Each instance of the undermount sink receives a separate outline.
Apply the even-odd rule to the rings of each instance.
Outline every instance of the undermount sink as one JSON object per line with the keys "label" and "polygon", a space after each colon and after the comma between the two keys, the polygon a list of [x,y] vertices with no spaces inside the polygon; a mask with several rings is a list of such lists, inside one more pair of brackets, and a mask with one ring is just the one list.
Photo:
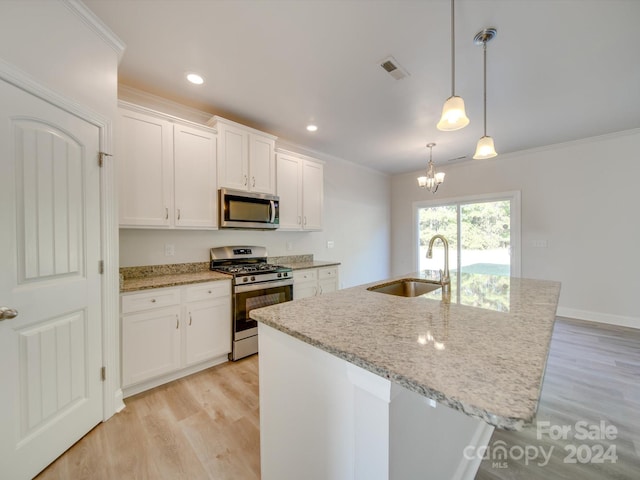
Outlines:
{"label": "undermount sink", "polygon": [[438,289],[443,286],[438,282],[421,279],[401,279],[395,281],[377,285],[367,288],[369,291],[404,297],[414,297],[422,295]]}

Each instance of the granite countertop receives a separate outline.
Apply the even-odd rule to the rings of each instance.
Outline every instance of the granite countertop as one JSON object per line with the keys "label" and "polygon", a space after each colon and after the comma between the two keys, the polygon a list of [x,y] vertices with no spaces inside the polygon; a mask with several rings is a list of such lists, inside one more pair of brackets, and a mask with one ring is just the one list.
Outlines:
{"label": "granite countertop", "polygon": [[[120,292],[123,293],[156,288],[161,288],[213,281],[233,279],[231,275],[215,272],[209,270],[209,262],[190,263],[125,267],[120,268]],[[276,257],[268,257],[268,262],[289,267],[295,270],[309,268],[318,268],[328,266],[340,265],[340,262],[322,261],[315,261],[312,254]]]}
{"label": "granite countertop", "polygon": [[292,270],[297,270],[313,268],[318,268],[330,266],[338,266],[341,264],[338,262],[327,261],[323,261],[311,260],[313,261],[299,262],[281,262],[280,265],[287,267],[292,268]]}
{"label": "granite countertop", "polygon": [[[549,348],[560,290],[559,282],[462,273],[459,277],[453,273],[451,294],[445,298],[439,289],[419,297],[407,298],[368,291],[367,287],[387,282],[378,282],[346,289],[320,296],[301,299],[250,311],[252,318],[445,405],[481,419],[499,428],[517,430],[532,422],[535,416]],[[397,278],[434,278],[434,272],[423,272]]]}
{"label": "granite countertop", "polygon": [[306,254],[308,255],[297,255],[277,257],[268,257],[269,263],[277,264],[283,266],[296,270],[314,268],[318,268],[330,266],[339,266],[341,262],[333,261],[322,261],[314,260],[313,255]]}
{"label": "granite countertop", "polygon": [[231,280],[233,276],[217,272],[209,271],[209,262],[201,262],[197,263],[146,266],[136,267],[125,267],[120,269],[120,292],[123,293],[149,289],[170,287],[198,283],[223,280]]}

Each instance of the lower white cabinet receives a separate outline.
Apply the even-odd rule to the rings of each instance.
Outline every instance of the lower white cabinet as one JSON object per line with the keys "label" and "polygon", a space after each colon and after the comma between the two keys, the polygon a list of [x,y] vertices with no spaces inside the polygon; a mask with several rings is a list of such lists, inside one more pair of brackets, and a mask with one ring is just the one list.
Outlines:
{"label": "lower white cabinet", "polygon": [[122,384],[126,397],[227,360],[227,356],[231,349],[231,281],[223,280],[193,285],[150,290],[149,291],[121,294],[122,341]]}
{"label": "lower white cabinet", "polygon": [[294,270],[293,275],[294,280],[293,291],[293,299],[297,299],[321,295],[335,291],[339,289],[338,266],[332,266],[330,267],[313,268],[298,270]]}

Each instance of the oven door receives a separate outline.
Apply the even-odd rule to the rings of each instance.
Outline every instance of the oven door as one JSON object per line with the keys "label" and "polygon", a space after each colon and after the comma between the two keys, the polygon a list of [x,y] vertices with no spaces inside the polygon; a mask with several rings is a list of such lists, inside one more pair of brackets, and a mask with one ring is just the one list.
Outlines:
{"label": "oven door", "polygon": [[233,328],[235,341],[257,335],[257,322],[249,317],[250,311],[254,309],[285,302],[292,300],[293,294],[293,279],[278,281],[273,281],[262,283],[247,285],[239,285],[235,287],[234,323]]}

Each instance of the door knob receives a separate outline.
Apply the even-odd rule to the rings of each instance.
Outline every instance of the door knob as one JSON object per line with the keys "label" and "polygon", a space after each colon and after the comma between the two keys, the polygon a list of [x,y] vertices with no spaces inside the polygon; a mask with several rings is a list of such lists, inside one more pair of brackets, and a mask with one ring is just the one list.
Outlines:
{"label": "door knob", "polygon": [[15,318],[18,314],[17,310],[6,307],[2,306],[4,307],[0,307],[0,320],[11,319]]}

